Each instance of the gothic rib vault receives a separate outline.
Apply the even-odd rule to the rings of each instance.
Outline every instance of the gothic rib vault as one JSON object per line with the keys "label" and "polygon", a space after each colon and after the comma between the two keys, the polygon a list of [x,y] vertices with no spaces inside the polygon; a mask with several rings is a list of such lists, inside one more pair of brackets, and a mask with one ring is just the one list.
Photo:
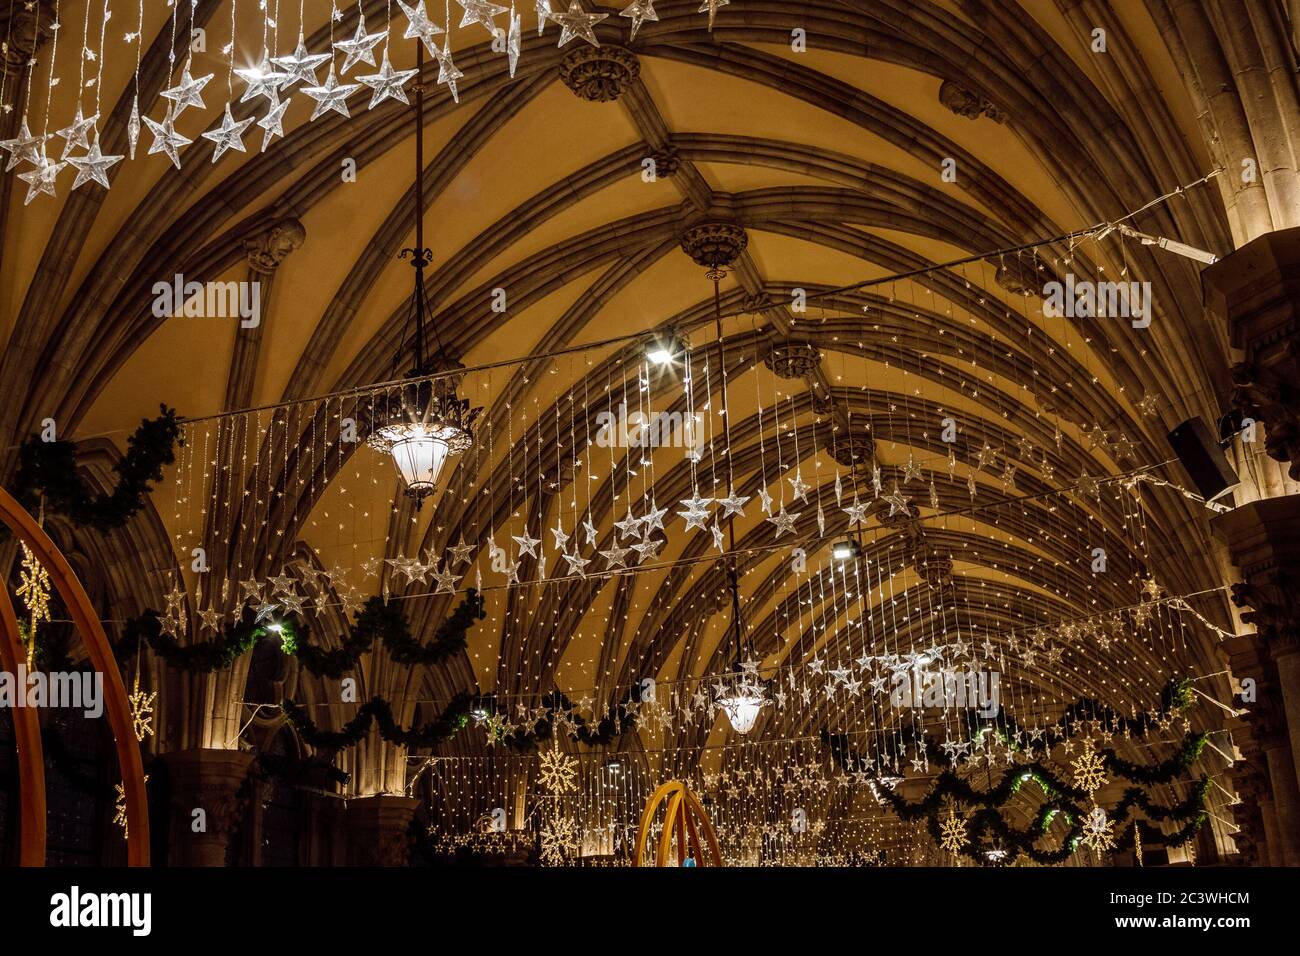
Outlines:
{"label": "gothic rib vault", "polygon": [[[1197,265],[1132,243],[1059,244],[835,296],[797,312],[785,305],[794,289],[812,292],[1027,242],[1116,217],[1223,167],[1230,173],[1151,209],[1141,229],[1224,254],[1262,232],[1300,224],[1294,161],[1260,159],[1270,176],[1244,185],[1235,176],[1241,157],[1261,151],[1251,143],[1250,69],[1229,96],[1220,51],[1234,34],[1250,28],[1207,19],[1197,4],[1147,0],[1118,10],[1099,3],[735,0],[709,32],[698,3],[659,2],[659,17],[628,43],[625,21],[607,20],[595,29],[608,52],[600,63],[566,61],[570,49],[526,29],[525,54],[512,81],[503,60],[465,32],[459,105],[426,63],[431,115],[424,131],[426,216],[435,253],[428,290],[445,340],[466,365],[477,367],[667,325],[706,348],[712,343],[713,299],[703,268],[683,254],[681,234],[696,222],[741,224],[749,242],[721,285],[729,348],[732,452],[741,495],[788,478],[797,463],[762,454],[754,381],[787,394],[792,415],[819,437],[801,449],[805,476],[846,435],[870,436],[887,487],[910,458],[934,463],[948,457],[937,423],[950,414],[962,423],[964,447],[1035,450],[1018,461],[1015,488],[1031,496],[1060,486],[1056,476],[1116,474],[1170,457],[1164,434],[1198,415],[1216,424],[1228,389],[1231,359],[1225,331],[1206,319]],[[388,379],[409,310],[409,268],[395,258],[408,242],[415,192],[410,188],[411,111],[393,102],[307,123],[303,105],[293,107],[285,136],[260,152],[210,159],[211,145],[189,129],[179,173],[158,155],[115,169],[113,190],[81,189],[58,200],[24,204],[12,176],[0,178],[0,447],[11,448],[51,417],[63,434],[85,439],[93,473],[106,482],[122,435],[162,400],[193,417],[300,399]],[[367,673],[365,695],[444,698],[469,685],[503,693],[726,670],[724,569],[709,563],[516,592],[495,602],[469,653],[406,687],[402,671]],[[1004,603],[1035,604],[1044,621],[1131,603],[1133,580],[1153,573],[1170,594],[1220,588],[1231,577],[1198,504],[1172,495],[1149,496],[1144,558],[1117,556],[1118,573],[1094,581],[1082,572],[1071,528],[1091,523],[1121,537],[1123,514],[1077,496],[992,525],[979,511],[925,528],[926,545],[952,558],[973,625],[990,633],[1023,620],[983,597],[995,585]],[[1047,323],[1019,290],[1042,264],[1058,275],[1070,259],[1151,282],[1157,314],[1148,330],[1127,323]],[[170,491],[125,531],[85,543],[109,620],[162,604],[160,572],[178,568],[170,543]],[[486,417],[535,406],[531,444],[571,394],[600,395],[640,354],[620,345],[591,352],[586,366],[536,359],[492,375]],[[417,516],[405,506],[391,519],[384,558],[454,543],[462,515],[486,500],[506,519],[512,474],[503,449],[479,475],[455,473],[447,492]],[[262,324],[252,331],[232,323],[158,319],[149,311],[155,283],[182,273],[190,281],[263,278]],[[320,515],[341,503],[313,482],[318,499],[287,487],[276,525],[246,546],[248,561],[272,575],[291,557],[335,546]],[[216,746],[244,721],[238,705],[248,661],[192,696],[161,731],[170,748]],[[779,584],[781,558],[758,553],[740,579],[755,646],[771,662],[784,661],[790,619],[800,614]],[[1138,654],[1119,667],[1040,676],[1073,696],[1151,692],[1166,677],[1165,662]],[[168,82],[165,10],[149,11],[140,92],[142,112]],[[106,71],[103,140],[123,153],[132,74],[123,60]],[[358,788],[391,789],[394,766],[362,747],[352,759]],[[774,346],[810,345],[817,358],[784,379],[760,361]],[[412,598],[410,617],[427,635],[455,604],[447,595]],[[378,512],[398,493],[381,461],[348,462],[383,478],[360,501]],[[1211,632],[1187,636],[1206,674],[1224,670],[1225,655]],[[308,46],[328,42],[328,3],[306,3]],[[662,500],[692,491],[680,462],[657,473]],[[1266,35],[1232,37],[1258,52],[1262,71],[1280,52]],[[1084,428],[1129,437],[1132,451],[1096,448]],[[996,474],[976,473],[976,503],[1005,493]],[[229,7],[199,2],[196,25],[216,29]],[[706,551],[706,541],[678,538],[664,556],[675,560]],[[940,511],[960,510],[972,502],[962,489],[939,489]],[[752,516],[737,528],[742,548],[771,529]],[[539,489],[533,509],[554,516],[561,489]],[[1197,605],[1227,627],[1232,619],[1223,597]],[[925,593],[914,571],[893,582],[892,594]],[[831,620],[817,646],[834,648],[849,622]],[[607,528],[614,514],[608,485],[593,488]],[[1091,30],[1107,30],[1108,55],[1087,53]],[[791,23],[807,31],[807,51],[791,50]],[[216,53],[195,56],[205,73],[225,69]],[[55,89],[53,103],[70,113],[72,89]],[[669,400],[677,383],[654,382],[655,398]],[[492,311],[492,290],[504,288],[505,315]],[[382,19],[384,2],[366,0],[367,17]],[[939,176],[945,159],[955,160],[955,182]],[[1138,410],[1146,395],[1158,398],[1153,417]],[[458,739],[449,749],[474,753],[477,743]]]}

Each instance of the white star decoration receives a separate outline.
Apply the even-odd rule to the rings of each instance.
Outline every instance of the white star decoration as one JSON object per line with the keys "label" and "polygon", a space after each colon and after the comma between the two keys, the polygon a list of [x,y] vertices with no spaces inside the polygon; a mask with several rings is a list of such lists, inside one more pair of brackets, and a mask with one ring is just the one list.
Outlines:
{"label": "white star decoration", "polygon": [[159,123],[146,116],[143,121],[155,138],[148,151],[149,155],[162,152],[168,157],[177,170],[181,169],[181,165],[177,149],[188,145],[193,141],[174,130],[174,117],[169,113],[163,122]]}
{"label": "white star decoration", "polygon": [[304,38],[300,32],[297,46],[294,53],[286,56],[273,58],[270,62],[284,72],[284,79],[280,87],[286,89],[299,81],[312,86],[317,85],[316,69],[332,58],[329,54],[310,54],[306,48]]}
{"label": "white star decoration", "polygon": [[212,161],[217,162],[225,152],[232,149],[241,152],[245,152],[242,140],[242,133],[255,121],[252,117],[239,121],[235,121],[231,113],[230,103],[226,103],[224,115],[220,126],[201,134],[203,138],[210,140],[215,144]]}
{"label": "white star decoration", "polygon": [[347,97],[359,88],[359,84],[339,84],[332,64],[330,71],[323,86],[304,87],[303,92],[318,103],[309,119],[313,121],[326,112],[332,110],[346,117],[350,116],[346,102]]}
{"label": "white star decoration", "polygon": [[631,19],[632,23],[629,40],[633,40],[643,22],[652,21],[657,22],[659,18],[653,6],[653,0],[634,0],[631,4],[622,10],[619,15]]}
{"label": "white star decoration", "polygon": [[351,40],[338,41],[333,44],[336,49],[345,54],[345,59],[338,72],[345,73],[358,63],[365,63],[374,66],[376,63],[373,52],[375,47],[386,39],[388,33],[382,32],[371,34],[366,34],[364,20],[360,20],[356,32]]}
{"label": "white star decoration", "polygon": [[429,19],[425,6],[425,0],[420,0],[413,7],[401,1],[397,0],[398,4],[408,21],[408,25],[403,35],[403,39],[419,38],[431,56],[437,56],[438,48],[433,39],[435,36],[444,33],[443,29]]}
{"label": "white star decoration", "polygon": [[609,17],[607,13],[587,13],[578,0],[571,0],[568,11],[564,13],[550,13],[549,18],[561,26],[561,34],[557,45],[561,47],[575,38],[580,38],[595,46],[601,46],[594,32],[594,25]]}
{"label": "white star decoration", "polygon": [[94,181],[106,189],[110,186],[106,173],[107,169],[124,159],[121,155],[104,156],[101,152],[98,136],[95,142],[84,157],[68,157],[68,163],[78,170],[72,187],[74,190],[89,181]]}
{"label": "white star decoration", "polygon": [[372,89],[373,94],[367,109],[373,109],[384,100],[390,98],[409,105],[409,101],[402,87],[419,71],[414,69],[399,71],[393,69],[386,49],[378,73],[356,77],[359,82]]}

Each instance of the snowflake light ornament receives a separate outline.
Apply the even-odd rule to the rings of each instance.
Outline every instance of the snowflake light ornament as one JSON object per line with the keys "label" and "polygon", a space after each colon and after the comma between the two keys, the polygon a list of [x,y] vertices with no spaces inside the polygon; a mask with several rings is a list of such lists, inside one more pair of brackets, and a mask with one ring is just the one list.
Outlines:
{"label": "snowflake light ornament", "polygon": [[955,854],[960,852],[968,841],[966,820],[956,816],[955,809],[950,808],[947,818],[940,824],[940,845],[942,849]]}
{"label": "snowflake light ornament", "polygon": [[579,851],[579,845],[575,834],[576,828],[573,819],[563,816],[555,816],[545,822],[540,832],[540,862],[546,866],[562,866],[568,859]]}
{"label": "snowflake light ornament", "polygon": [[563,794],[576,792],[577,761],[570,758],[561,751],[557,740],[551,749],[541,754],[539,762],[539,775],[541,784],[552,794]]}
{"label": "snowflake light ornament", "polygon": [[1108,780],[1103,759],[1096,751],[1091,739],[1085,741],[1080,755],[1072,762],[1074,786],[1091,794],[1106,784]]}
{"label": "snowflake light ornament", "polygon": [[1095,804],[1083,821],[1083,833],[1080,839],[1080,843],[1098,852],[1113,849],[1115,845],[1112,822],[1108,820],[1104,809]]}

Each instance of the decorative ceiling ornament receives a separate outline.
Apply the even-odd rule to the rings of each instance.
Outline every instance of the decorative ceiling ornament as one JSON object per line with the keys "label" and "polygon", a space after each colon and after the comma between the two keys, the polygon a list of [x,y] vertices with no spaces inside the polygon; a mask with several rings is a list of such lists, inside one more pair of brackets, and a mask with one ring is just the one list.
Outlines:
{"label": "decorative ceiling ornament", "polygon": [[941,822],[939,847],[950,853],[957,854],[961,852],[968,843],[967,826],[965,819],[957,816],[954,807],[950,806],[947,817]]}
{"label": "decorative ceiling ornament", "polygon": [[851,430],[842,428],[831,433],[827,442],[826,451],[835,462],[845,468],[858,473],[866,473],[873,465],[875,458],[875,442],[865,431]]}
{"label": "decorative ceiling ornament", "polygon": [[592,102],[611,102],[617,100],[638,77],[640,69],[637,56],[622,46],[609,44],[602,46],[577,47],[565,54],[560,65],[560,79],[579,98]]}
{"label": "decorative ceiling ornament", "polygon": [[936,554],[926,554],[919,558],[916,565],[917,572],[930,588],[938,589],[952,584],[953,562],[950,557]]}
{"label": "decorative ceiling ornament", "polygon": [[439,73],[436,81],[447,86],[452,96],[454,101],[458,103],[458,90],[457,81],[464,76],[463,72],[457,68],[453,61],[450,46],[450,34],[444,36],[444,41],[442,49],[437,55],[439,66]]}
{"label": "decorative ceiling ornament", "polygon": [[951,80],[944,80],[940,87],[938,94],[940,102],[955,114],[973,120],[985,115],[996,123],[1005,123],[1007,119],[1006,115],[987,99]]}
{"label": "decorative ceiling ornament", "polygon": [[68,165],[65,161],[56,162],[51,160],[45,155],[42,146],[42,151],[37,160],[33,169],[20,173],[18,179],[28,183],[28,190],[24,201],[24,205],[30,204],[38,195],[44,194],[58,198],[55,187],[58,174]]}
{"label": "decorative ceiling ornament", "polygon": [[266,115],[257,121],[257,125],[265,131],[262,147],[262,152],[266,151],[275,136],[283,137],[283,117],[291,102],[290,98],[281,101],[277,92],[273,92]]}
{"label": "decorative ceiling ornament", "polygon": [[780,378],[789,380],[806,378],[812,375],[820,368],[821,358],[819,350],[809,342],[792,340],[773,343],[764,357],[764,365]]}
{"label": "decorative ceiling ornament", "polygon": [[94,129],[99,116],[98,112],[89,118],[84,118],[82,106],[78,104],[75,118],[72,124],[63,129],[56,131],[55,135],[66,140],[60,158],[67,159],[70,152],[76,148],[89,149],[90,145],[88,135]]}
{"label": "decorative ceiling ornament", "polygon": [[494,22],[495,17],[503,13],[507,12],[507,8],[484,0],[455,0],[463,9],[463,15],[459,27],[465,28],[476,23],[482,24],[491,35],[495,37],[499,31]]}
{"label": "decorative ceiling ornament", "polygon": [[726,220],[709,220],[693,225],[685,230],[680,237],[681,247],[697,264],[715,270],[731,266],[747,246],[748,238],[745,229],[737,222]]}
{"label": "decorative ceiling ornament", "polygon": [[715,697],[715,705],[725,713],[730,724],[735,732],[741,735],[747,735],[754,727],[763,707],[767,702],[766,691],[756,674],[744,669],[742,664],[742,670],[732,678],[725,679],[717,689]]}
{"label": "decorative ceiling ornament", "polygon": [[1102,756],[1097,752],[1091,739],[1085,739],[1080,755],[1072,762],[1073,776],[1072,781],[1074,786],[1091,794],[1105,785],[1108,781]]}
{"label": "decorative ceiling ornament", "polygon": [[6,173],[21,163],[26,162],[32,164],[36,164],[42,155],[41,146],[46,139],[46,135],[36,136],[31,135],[26,115],[21,120],[18,136],[11,140],[0,141],[0,148],[10,151],[10,157],[5,168]]}

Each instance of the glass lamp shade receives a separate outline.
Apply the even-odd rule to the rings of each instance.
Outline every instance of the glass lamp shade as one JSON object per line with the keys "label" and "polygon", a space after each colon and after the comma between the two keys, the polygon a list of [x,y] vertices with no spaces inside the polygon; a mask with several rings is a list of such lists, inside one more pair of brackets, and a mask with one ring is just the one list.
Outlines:
{"label": "glass lamp shade", "polygon": [[457,450],[463,435],[462,430],[450,425],[432,426],[419,423],[401,423],[383,427],[378,433],[393,461],[410,497],[421,500],[433,492],[447,459]]}
{"label": "glass lamp shade", "polygon": [[717,705],[724,710],[732,727],[738,734],[745,735],[752,730],[766,701],[761,688],[754,684],[742,681],[722,693],[717,700]]}

